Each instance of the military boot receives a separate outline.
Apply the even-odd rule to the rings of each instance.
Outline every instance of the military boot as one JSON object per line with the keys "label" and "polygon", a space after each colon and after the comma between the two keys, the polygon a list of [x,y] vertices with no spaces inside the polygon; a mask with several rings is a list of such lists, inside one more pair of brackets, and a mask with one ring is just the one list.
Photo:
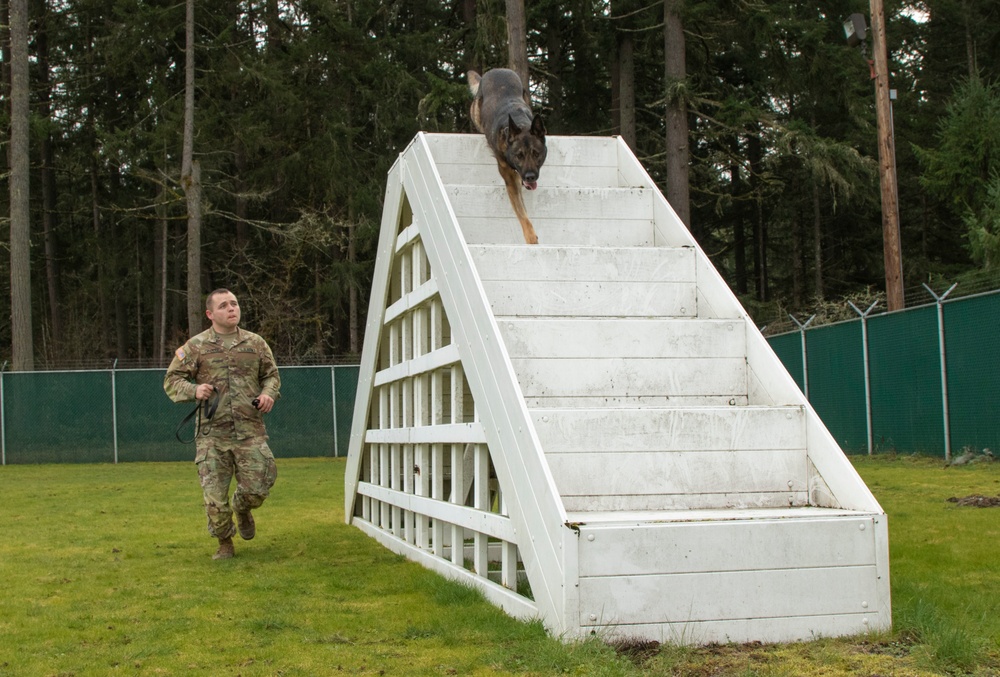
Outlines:
{"label": "military boot", "polygon": [[232,558],[235,553],[232,537],[228,537],[224,539],[220,538],[219,541],[219,547],[217,551],[213,556],[213,560],[227,559]]}
{"label": "military boot", "polygon": [[255,522],[251,512],[248,511],[244,513],[236,512],[235,513],[236,520],[239,533],[242,539],[247,540],[253,539],[255,535]]}

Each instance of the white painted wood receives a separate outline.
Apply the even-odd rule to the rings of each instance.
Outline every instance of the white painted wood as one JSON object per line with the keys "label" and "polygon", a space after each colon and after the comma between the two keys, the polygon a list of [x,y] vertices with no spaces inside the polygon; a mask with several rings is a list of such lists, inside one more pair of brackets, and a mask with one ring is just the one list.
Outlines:
{"label": "white painted wood", "polygon": [[698,451],[805,450],[806,443],[803,411],[801,407],[707,407],[681,410],[673,409],[654,410],[612,409],[603,410],[539,409],[532,411],[532,418],[547,456],[560,453],[596,451]]}
{"label": "white painted wood", "polygon": [[619,577],[580,577],[580,626],[611,624],[626,619],[628,623],[667,623],[754,619],[763,620],[802,615],[806,608],[810,614],[866,614],[877,598],[875,566],[850,567],[808,568],[796,567],[785,569]]}
{"label": "white painted wood", "polygon": [[[547,217],[541,218],[529,213],[542,246],[563,245],[625,247],[651,246],[653,242],[653,224],[650,218],[622,219],[617,220]],[[500,210],[489,216],[477,217],[463,216],[460,223],[464,238],[470,245],[483,244],[524,245],[523,232],[517,219],[508,205],[505,210]]]}
{"label": "white painted wood", "polygon": [[[551,137],[540,189],[524,196],[543,246],[526,247],[482,136],[419,134],[389,174],[397,188],[388,190],[369,324],[361,378],[369,392],[358,397],[351,451],[346,482],[348,518],[385,545],[437,570],[479,586],[497,603],[535,611],[553,632],[569,637],[595,632],[694,643],[705,641],[787,640],[890,626],[886,516],[709,261],[622,140]],[[519,557],[537,602],[516,595]]]}
{"label": "white painted wood", "polygon": [[646,408],[661,409],[669,407],[689,408],[700,407],[748,406],[747,396],[718,395],[714,396],[699,395],[695,396],[631,396],[623,397],[598,395],[598,396],[552,397],[536,397],[526,396],[525,401],[529,409],[580,408],[584,409],[615,408]]}
{"label": "white painted wood", "polygon": [[452,504],[442,501],[437,501],[421,496],[370,484],[362,481],[359,485],[359,492],[400,509],[412,512],[418,512],[432,518],[455,525],[502,540],[511,541],[516,538],[509,518],[480,509]]}
{"label": "white painted wood", "polygon": [[723,399],[739,396],[745,399],[747,390],[745,357],[683,359],[621,358],[599,359],[575,358],[553,359],[512,359],[522,391],[526,397],[626,397],[659,396],[670,398],[676,396],[719,396]]}
{"label": "white painted wood", "polygon": [[505,319],[497,324],[511,358],[654,358],[677,359],[714,357],[746,359],[746,334],[743,324],[732,320],[666,319],[656,318],[606,319],[573,317],[564,319],[516,318]]}
{"label": "white painted wood", "polygon": [[891,616],[876,613],[808,615],[805,611],[802,615],[777,618],[766,618],[730,619],[719,621],[685,621],[673,623],[604,625],[577,628],[575,636],[586,639],[593,632],[606,641],[618,638],[633,640],[638,637],[679,645],[701,645],[757,642],[772,643],[810,641],[826,637],[861,635],[891,628]]}
{"label": "white painted wood", "polygon": [[657,316],[662,317],[694,317],[697,313],[694,283],[597,281],[593,282],[567,281],[544,282],[530,281],[484,281],[482,284],[494,315],[498,317],[519,316],[542,316],[637,317]]}
{"label": "white painted wood", "polygon": [[691,283],[696,280],[694,251],[690,248],[672,249],[641,247],[614,248],[610,247],[493,246],[482,245],[468,247],[482,281],[557,281],[561,282],[606,281],[655,283],[660,282]]}
{"label": "white painted wood", "polygon": [[459,423],[434,426],[400,427],[384,429],[371,429],[366,432],[365,438],[367,443],[399,444],[420,444],[441,443],[472,444],[485,442],[485,435],[481,423]]}
{"label": "white painted wood", "polygon": [[562,496],[625,496],[652,495],[669,497],[682,504],[685,495],[718,493],[721,486],[731,494],[779,493],[784,505],[794,504],[793,496],[798,496],[800,505],[804,503],[808,482],[805,455],[802,450],[769,450],[765,451],[661,452],[553,453],[549,458],[550,467]]}
{"label": "white painted wood", "polygon": [[418,287],[413,291],[406,294],[390,306],[386,311],[385,323],[391,322],[410,310],[426,303],[438,293],[436,281],[429,280]]}
{"label": "white painted wood", "polygon": [[[543,168],[566,167],[605,167],[617,169],[619,164],[617,140],[609,137],[592,137],[581,141],[578,137],[547,135],[548,154]],[[496,161],[481,134],[423,134],[436,167],[440,168],[455,164],[462,166],[488,166],[496,169]]]}
{"label": "white painted wood", "polygon": [[808,494],[804,492],[743,492],[719,490],[711,493],[663,494],[562,495],[563,503],[567,511],[592,514],[610,512],[614,513],[629,512],[658,512],[682,510],[713,510],[723,513],[733,510],[754,509],[776,510],[792,506],[797,507],[807,505]]}
{"label": "white painted wood", "polygon": [[[613,221],[619,218],[653,220],[653,190],[646,188],[576,188],[572,189],[540,187],[533,191],[521,191],[527,212],[532,219],[567,218],[585,221]],[[511,208],[505,187],[501,184],[493,186],[471,186],[449,185],[446,192],[455,214],[460,221],[467,217],[486,217],[510,213]]]}
{"label": "white painted wood", "polygon": [[640,526],[649,523],[687,523],[721,521],[760,521],[777,520],[786,521],[798,519],[827,519],[847,517],[864,517],[871,514],[858,511],[839,509],[821,508],[813,506],[793,507],[766,509],[747,508],[722,510],[714,509],[680,509],[657,511],[627,511],[596,513],[567,511],[568,523],[575,530],[587,525],[601,525],[614,528]]}
{"label": "white painted wood", "polygon": [[[579,565],[581,577],[632,576],[721,572],[788,569],[792,565],[798,568],[812,568],[873,566],[877,560],[877,544],[874,515],[807,517],[794,517],[795,513],[786,511],[787,517],[783,519],[733,520],[641,523],[628,525],[585,524],[579,527]],[[608,552],[618,553],[616,557],[607,557]]]}
{"label": "white painted wood", "polygon": [[458,362],[460,358],[457,346],[450,344],[411,360],[398,363],[393,366],[375,373],[374,386],[382,386],[395,383],[415,376],[427,374]]}
{"label": "white painted wood", "polygon": [[[589,167],[558,165],[553,165],[546,162],[539,175],[539,187],[572,187],[576,188],[597,187],[618,187],[618,168],[613,166]],[[503,186],[503,181],[500,175],[495,160],[487,164],[465,164],[453,163],[437,165],[443,182],[449,186]]]}

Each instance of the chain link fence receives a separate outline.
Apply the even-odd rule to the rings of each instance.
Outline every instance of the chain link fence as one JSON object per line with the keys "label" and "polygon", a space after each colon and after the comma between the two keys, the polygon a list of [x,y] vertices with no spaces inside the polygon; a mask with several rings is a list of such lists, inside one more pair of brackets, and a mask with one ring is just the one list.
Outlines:
{"label": "chain link fence", "polygon": [[[113,463],[135,461],[181,461],[194,459],[194,444],[181,444],[174,435],[178,425],[195,404],[173,404],[163,392],[164,369],[109,369],[78,371],[0,372],[0,460],[2,464],[29,463]],[[282,381],[281,398],[266,419],[271,448],[278,457],[346,456],[352,421],[359,367],[355,365],[320,366],[281,366],[280,371]],[[189,422],[180,434],[185,440],[193,437],[193,422]]]}
{"label": "chain link fence", "polygon": [[950,300],[940,297],[933,304],[812,328],[808,327],[768,338],[769,343],[844,450],[848,453],[890,451],[950,456],[953,450],[981,451],[1000,449],[1000,418],[996,414],[1000,380],[1000,291]]}

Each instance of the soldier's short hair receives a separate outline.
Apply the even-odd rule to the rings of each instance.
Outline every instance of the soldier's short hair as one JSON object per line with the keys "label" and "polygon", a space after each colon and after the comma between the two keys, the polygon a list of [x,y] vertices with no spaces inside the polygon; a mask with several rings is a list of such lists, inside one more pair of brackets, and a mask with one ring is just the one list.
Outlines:
{"label": "soldier's short hair", "polygon": [[225,288],[219,288],[209,293],[206,298],[206,310],[212,310],[212,300],[216,295],[228,293],[232,293],[231,291]]}

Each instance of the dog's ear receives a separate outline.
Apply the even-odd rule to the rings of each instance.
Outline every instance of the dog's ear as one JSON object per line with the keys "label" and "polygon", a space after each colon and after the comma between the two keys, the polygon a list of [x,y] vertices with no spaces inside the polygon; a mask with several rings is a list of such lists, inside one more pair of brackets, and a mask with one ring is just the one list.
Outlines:
{"label": "dog's ear", "polygon": [[530,131],[532,135],[543,138],[546,134],[546,129],[544,123],[540,114],[535,114],[534,118],[533,118]]}
{"label": "dog's ear", "polygon": [[510,114],[508,117],[508,124],[507,128],[510,139],[511,138],[519,134],[521,130],[516,124]]}

